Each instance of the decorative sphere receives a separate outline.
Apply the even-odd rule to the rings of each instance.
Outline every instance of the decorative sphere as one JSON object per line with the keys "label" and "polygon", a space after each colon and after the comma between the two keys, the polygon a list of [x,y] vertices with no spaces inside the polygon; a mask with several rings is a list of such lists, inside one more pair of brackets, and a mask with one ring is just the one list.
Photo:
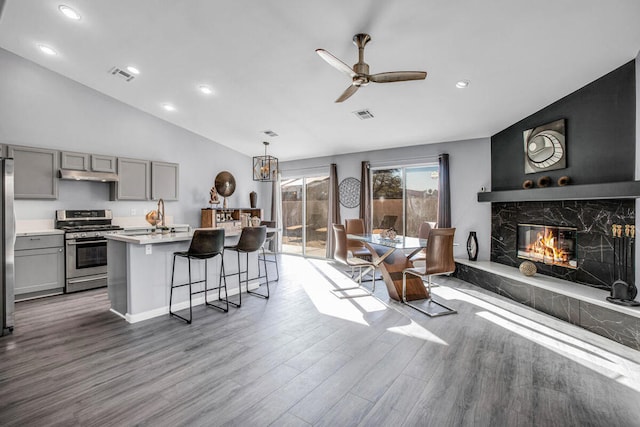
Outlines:
{"label": "decorative sphere", "polygon": [[537,269],[534,263],[530,261],[525,261],[520,264],[519,269],[522,274],[526,276],[532,276],[537,273]]}

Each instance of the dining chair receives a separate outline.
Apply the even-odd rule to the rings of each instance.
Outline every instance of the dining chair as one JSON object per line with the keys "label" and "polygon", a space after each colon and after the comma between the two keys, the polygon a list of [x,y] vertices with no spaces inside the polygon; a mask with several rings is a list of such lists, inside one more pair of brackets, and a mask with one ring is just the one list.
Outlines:
{"label": "dining chair", "polygon": [[[263,251],[262,259],[263,257],[265,262],[274,263],[276,268],[276,277],[275,281],[279,281],[279,274],[278,257],[276,244],[277,236],[277,231],[268,231],[266,235],[265,246],[268,246],[268,251]],[[260,225],[269,228],[276,228],[276,221],[261,221]],[[260,273],[260,265],[258,262],[259,272]],[[273,258],[266,258],[267,255]],[[259,273],[259,277],[263,277],[260,275]]]}
{"label": "dining chair", "polygon": [[[359,271],[357,280],[358,286],[332,290],[333,293],[340,298],[352,298],[371,295],[371,292],[375,292],[376,279],[375,274],[376,264],[370,261],[355,257],[350,254],[348,249],[345,228],[342,224],[333,224],[333,229],[335,240],[334,259],[339,262],[352,268],[352,279],[354,269],[358,267]],[[362,286],[362,276],[371,270],[373,279],[372,291],[370,292]],[[363,294],[348,294],[338,295],[342,292],[361,288],[365,293]]]}
{"label": "dining chair", "polygon": [[[236,307],[240,307],[242,302],[241,296],[242,292],[241,286],[243,282],[246,284],[246,290],[247,294],[254,295],[265,299],[269,299],[269,282],[266,262],[264,258],[264,246],[266,239],[266,226],[260,226],[256,227],[243,227],[238,242],[234,245],[224,246],[225,251],[233,251],[237,253],[238,269],[237,273],[229,273],[224,277],[238,275],[238,291],[239,299],[238,303],[230,301],[228,302]],[[263,252],[263,258],[258,257],[258,266],[261,259],[264,265],[266,282],[266,294],[262,294],[254,291],[249,290],[249,280],[259,279],[257,277],[249,278],[249,272],[248,257],[249,253],[259,252],[261,249]],[[245,269],[241,269],[241,253],[245,253]],[[244,273],[244,281],[241,279]]]}
{"label": "dining chair", "polygon": [[[430,231],[425,252],[426,262],[424,267],[414,267],[403,269],[402,302],[405,304],[431,317],[439,316],[456,313],[456,311],[433,299],[431,291],[432,281],[432,276],[439,275],[450,274],[455,271],[455,263],[453,255],[453,251],[455,228],[437,228]],[[406,296],[406,288],[407,274],[420,277],[427,280],[427,308],[430,308],[433,303],[443,308],[445,310],[428,311],[407,301]]]}
{"label": "dining chair", "polygon": [[[418,239],[428,240],[432,227],[430,223],[425,221],[420,226],[418,232]],[[410,258],[414,265],[416,267],[423,264],[426,260],[426,249],[423,249],[417,253]]]}
{"label": "dining chair", "polygon": [[[362,241],[354,239],[347,238],[347,248],[352,254],[355,257],[371,260],[372,254]],[[345,233],[350,234],[361,235],[365,234],[364,220],[360,218],[355,219],[345,219]]]}
{"label": "dining chair", "polygon": [[[169,309],[170,316],[174,316],[184,321],[189,325],[192,321],[192,296],[196,294],[204,293],[205,304],[228,313],[229,303],[227,295],[226,278],[224,275],[224,251],[225,229],[197,229],[194,233],[188,250],[174,252],[173,257]],[[179,315],[172,311],[172,302],[173,292],[175,288],[184,287],[189,286],[189,318]],[[218,280],[218,286],[213,288],[208,288],[208,272],[207,270],[208,260],[217,256],[221,256],[221,263],[220,274]],[[188,261],[188,283],[174,284],[176,257],[186,258]],[[191,260],[204,260],[204,279],[196,281],[192,280]],[[207,293],[212,290],[218,290],[218,300],[226,303],[224,307],[207,301]],[[204,282],[204,290],[192,291],[192,285],[194,284]],[[225,299],[222,300],[222,289],[224,289]]]}

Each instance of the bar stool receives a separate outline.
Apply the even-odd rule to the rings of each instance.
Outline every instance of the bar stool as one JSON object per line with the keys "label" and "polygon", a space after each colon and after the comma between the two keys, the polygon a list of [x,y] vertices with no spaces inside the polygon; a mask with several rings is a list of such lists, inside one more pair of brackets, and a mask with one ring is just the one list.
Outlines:
{"label": "bar stool", "polygon": [[[248,294],[254,295],[265,299],[269,299],[269,283],[266,262],[264,256],[264,246],[266,239],[266,226],[261,226],[257,227],[243,227],[239,240],[236,245],[224,247],[225,251],[233,251],[237,252],[238,266],[238,272],[226,274],[224,277],[238,275],[238,287],[239,303],[229,301],[229,303],[236,307],[241,307],[241,294],[242,274],[244,274],[247,291]],[[266,294],[263,294],[249,290],[248,285],[249,280],[259,279],[261,277],[248,278],[248,257],[249,253],[258,252],[261,248],[263,252],[262,258],[258,257],[258,267],[261,258],[264,265],[267,290]],[[241,269],[240,253],[245,253],[245,271]]]}
{"label": "bar stool", "polygon": [[[269,251],[268,253],[263,250],[262,258],[258,255],[260,259],[264,258],[264,261],[267,262],[274,263],[276,268],[276,277],[275,281],[279,281],[279,272],[277,251],[276,244],[277,231],[273,231],[271,232],[267,232],[266,237],[265,245],[269,244]],[[276,221],[261,221],[261,225],[270,228],[276,228]],[[260,275],[260,263],[258,263],[259,273],[259,278],[264,277]],[[273,259],[266,258],[265,254],[266,255],[273,256]]]}
{"label": "bar stool", "polygon": [[[226,279],[224,275],[224,244],[225,236],[224,229],[197,229],[194,233],[188,250],[175,252],[173,258],[170,298],[169,310],[169,314],[183,320],[189,325],[192,320],[192,296],[204,292],[205,304],[228,313],[229,303],[227,294]],[[173,289],[185,286],[189,286],[189,317],[188,319],[179,315],[171,310],[172,303]],[[207,260],[218,256],[219,254],[221,258],[221,268],[219,277],[218,286],[213,288],[208,288]],[[178,284],[174,284],[174,278],[176,257],[188,258],[188,283]],[[191,267],[191,259],[198,260],[204,260],[205,264],[205,276],[203,280],[196,281],[192,281]],[[218,299],[226,303],[224,307],[208,302],[207,297],[207,292],[218,289]],[[192,285],[198,283],[205,283],[204,290],[192,291]],[[220,298],[223,287],[225,292],[225,299]]]}

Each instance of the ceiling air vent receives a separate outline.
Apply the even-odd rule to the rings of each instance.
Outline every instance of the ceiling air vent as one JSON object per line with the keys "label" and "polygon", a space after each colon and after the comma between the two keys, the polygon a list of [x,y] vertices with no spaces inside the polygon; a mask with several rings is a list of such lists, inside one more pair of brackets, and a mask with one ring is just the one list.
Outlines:
{"label": "ceiling air vent", "polygon": [[267,130],[263,131],[264,134],[270,137],[277,137],[278,135],[278,134],[271,130]]}
{"label": "ceiling air vent", "polygon": [[114,75],[123,79],[128,82],[129,82],[135,78],[136,77],[132,74],[128,72],[117,67],[112,67],[109,71],[110,74]]}
{"label": "ceiling air vent", "polygon": [[370,119],[374,117],[372,113],[369,110],[365,109],[366,110],[361,110],[353,112],[354,116],[355,115],[362,120],[369,119]]}

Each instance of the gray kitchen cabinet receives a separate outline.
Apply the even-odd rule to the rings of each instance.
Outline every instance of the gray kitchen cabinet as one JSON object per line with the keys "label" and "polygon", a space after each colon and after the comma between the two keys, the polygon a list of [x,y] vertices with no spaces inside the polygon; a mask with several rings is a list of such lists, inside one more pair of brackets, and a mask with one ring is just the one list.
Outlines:
{"label": "gray kitchen cabinet", "polygon": [[6,145],[2,144],[0,144],[0,158],[4,158],[7,157],[7,150]]}
{"label": "gray kitchen cabinet", "polygon": [[9,146],[7,156],[14,159],[14,190],[16,199],[57,199],[58,195],[58,182],[57,175],[59,167],[59,152],[54,150],[17,146]]}
{"label": "gray kitchen cabinet", "polygon": [[61,154],[61,168],[64,169],[85,171],[89,170],[89,154],[84,153],[70,152],[63,151]]}
{"label": "gray kitchen cabinet", "polygon": [[37,297],[62,293],[64,292],[65,279],[64,256],[64,240],[63,235],[33,235],[16,237],[15,252],[15,297],[16,301]]}
{"label": "gray kitchen cabinet", "polygon": [[151,195],[151,162],[147,160],[132,159],[126,158],[117,158],[117,168],[119,181],[113,184],[111,196],[112,200],[149,200]]}
{"label": "gray kitchen cabinet", "polygon": [[151,180],[152,196],[153,201],[161,198],[164,200],[178,200],[179,192],[179,164],[174,163],[158,162],[153,161],[151,166],[152,176]]}
{"label": "gray kitchen cabinet", "polygon": [[91,170],[97,172],[101,172],[116,173],[116,156],[97,155],[93,154],[91,156]]}

